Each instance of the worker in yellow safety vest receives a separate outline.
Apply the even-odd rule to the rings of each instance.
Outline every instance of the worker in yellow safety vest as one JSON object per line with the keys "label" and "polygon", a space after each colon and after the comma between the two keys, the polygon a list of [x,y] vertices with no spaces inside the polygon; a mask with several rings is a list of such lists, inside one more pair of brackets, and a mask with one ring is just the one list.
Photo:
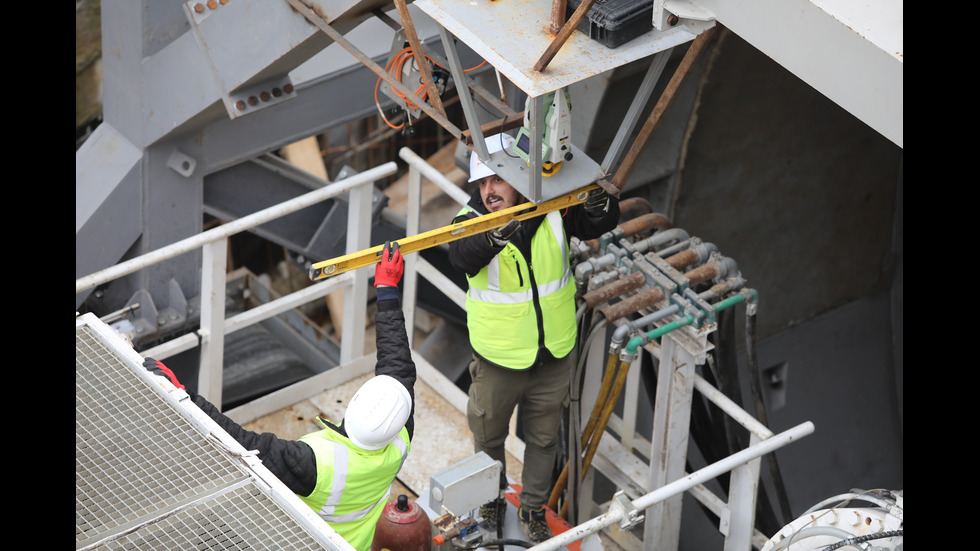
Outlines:
{"label": "worker in yellow safety vest", "polygon": [[[349,401],[344,417],[338,425],[319,419],[324,428],[295,440],[282,439],[273,434],[248,431],[222,413],[202,396],[188,390],[193,402],[248,450],[257,450],[262,463],[358,551],[369,551],[374,537],[375,529],[389,496],[392,483],[409,453],[414,429],[414,387],[416,371],[408,343],[404,315],[400,307],[397,286],[403,274],[404,262],[396,245],[389,244],[384,247],[382,259],[376,267],[374,283],[378,294],[376,325],[377,359],[374,376],[362,385]],[[154,373],[166,377],[177,387],[186,389],[166,366],[157,360],[145,358],[144,367]]]}
{"label": "worker in yellow safety vest", "polygon": [[[453,267],[466,274],[468,285],[466,302],[467,324],[473,357],[468,369],[471,376],[467,414],[476,452],[483,451],[503,464],[499,497],[482,506],[480,513],[488,528],[496,528],[505,504],[503,497],[507,484],[504,444],[514,408],[521,404],[525,449],[518,517],[527,538],[534,543],[550,537],[543,508],[549,497],[555,464],[560,420],[569,395],[570,380],[575,360],[573,352],[577,337],[575,287],[569,256],[569,236],[590,240],[614,229],[619,221],[619,201],[598,187],[585,203],[522,221],[512,220],[503,227],[452,242],[449,255]],[[470,159],[470,183],[479,183],[468,203],[454,218],[454,223],[524,203],[527,199],[472,153]],[[515,140],[505,133],[485,138],[489,153],[507,150]]]}

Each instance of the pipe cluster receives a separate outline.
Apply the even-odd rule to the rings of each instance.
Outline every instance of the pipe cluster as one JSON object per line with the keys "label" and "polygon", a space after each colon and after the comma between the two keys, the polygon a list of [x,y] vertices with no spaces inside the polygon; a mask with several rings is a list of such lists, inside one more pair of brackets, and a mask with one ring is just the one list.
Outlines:
{"label": "pipe cluster", "polygon": [[741,291],[745,283],[734,260],[722,255],[714,244],[704,242],[679,228],[673,228],[665,216],[655,213],[647,213],[624,222],[598,239],[584,242],[572,238],[572,248],[575,282],[584,307],[597,313],[608,323],[620,322],[611,342],[611,352],[616,353],[626,345],[628,335],[637,335],[644,343],[661,335],[647,329],[671,316],[672,330],[687,325],[698,328],[715,322],[715,313],[719,307],[731,305],[725,299],[756,301],[754,293]]}

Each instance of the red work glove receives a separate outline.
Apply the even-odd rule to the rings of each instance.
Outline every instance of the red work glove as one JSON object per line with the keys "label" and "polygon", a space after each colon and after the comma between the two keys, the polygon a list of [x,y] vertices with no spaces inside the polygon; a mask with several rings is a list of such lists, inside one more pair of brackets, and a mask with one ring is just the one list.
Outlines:
{"label": "red work glove", "polygon": [[143,365],[145,368],[153,374],[167,378],[174,386],[180,389],[185,389],[184,385],[182,385],[172,371],[161,362],[152,358],[145,358]]}
{"label": "red work glove", "polygon": [[399,250],[399,246],[397,242],[387,242],[385,245],[381,255],[381,260],[376,267],[374,287],[383,286],[397,287],[404,271],[404,260]]}

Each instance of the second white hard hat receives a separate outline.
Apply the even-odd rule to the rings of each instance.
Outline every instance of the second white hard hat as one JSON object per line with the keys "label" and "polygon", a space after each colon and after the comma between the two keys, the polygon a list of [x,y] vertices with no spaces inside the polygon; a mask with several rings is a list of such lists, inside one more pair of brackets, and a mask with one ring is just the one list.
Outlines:
{"label": "second white hard hat", "polygon": [[[469,182],[473,182],[496,173],[481,161],[475,152],[471,152],[470,159],[470,173]],[[514,142],[514,138],[507,134],[498,134],[484,138],[489,153],[491,154],[510,147]]]}
{"label": "second white hard hat", "polygon": [[370,379],[361,386],[351,399],[344,417],[344,424],[348,437],[359,447],[366,450],[380,449],[392,441],[404,426],[411,412],[411,395],[402,383],[390,376],[379,375]]}

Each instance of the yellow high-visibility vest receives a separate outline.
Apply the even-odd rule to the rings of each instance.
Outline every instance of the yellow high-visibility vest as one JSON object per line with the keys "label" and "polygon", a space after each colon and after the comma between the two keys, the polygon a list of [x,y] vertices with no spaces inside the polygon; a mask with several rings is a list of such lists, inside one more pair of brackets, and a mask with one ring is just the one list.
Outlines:
{"label": "yellow high-visibility vest", "polygon": [[385,447],[377,450],[364,450],[355,445],[350,439],[332,429],[327,428],[304,436],[299,439],[311,446],[315,454],[317,469],[317,480],[315,488],[308,497],[298,496],[332,527],[335,531],[356,549],[366,551],[370,549],[374,536],[376,526],[390,494],[391,484],[408,454],[410,445],[407,429],[403,428],[395,439]]}
{"label": "yellow high-visibility vest", "polygon": [[[531,367],[537,356],[543,330],[543,344],[555,358],[562,358],[573,349],[576,338],[575,287],[570,266],[568,244],[559,210],[547,214],[531,239],[531,256],[534,265],[529,264],[517,247],[508,243],[487,266],[474,276],[466,275],[469,285],[466,302],[467,323],[471,345],[480,356],[503,367],[520,370]],[[470,212],[470,207],[464,207],[459,214]]]}

